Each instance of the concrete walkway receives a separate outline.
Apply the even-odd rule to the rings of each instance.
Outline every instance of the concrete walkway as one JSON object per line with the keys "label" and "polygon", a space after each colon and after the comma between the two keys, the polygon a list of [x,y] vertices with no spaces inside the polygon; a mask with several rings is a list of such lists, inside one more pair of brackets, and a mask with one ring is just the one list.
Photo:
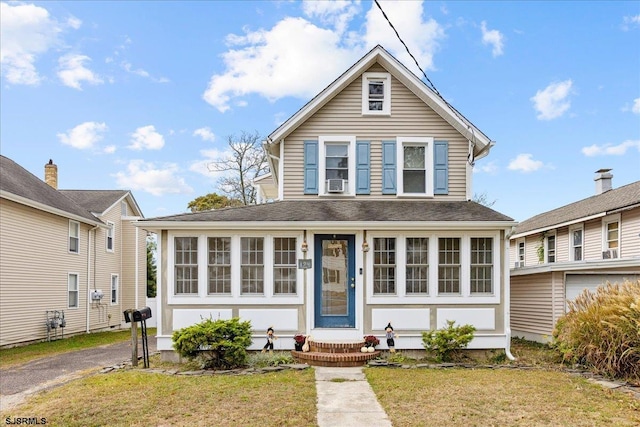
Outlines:
{"label": "concrete walkway", "polygon": [[386,427],[392,425],[387,415],[379,403],[373,391],[367,381],[361,367],[345,368],[315,367],[316,388],[318,401],[317,406],[317,419],[319,427],[343,427],[348,426],[352,427],[365,426]]}

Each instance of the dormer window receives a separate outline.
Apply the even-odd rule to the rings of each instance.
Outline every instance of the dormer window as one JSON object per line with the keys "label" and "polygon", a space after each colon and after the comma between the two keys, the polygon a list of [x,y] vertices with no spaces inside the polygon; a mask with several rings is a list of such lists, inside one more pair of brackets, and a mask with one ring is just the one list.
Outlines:
{"label": "dormer window", "polygon": [[391,79],[389,73],[364,73],[362,79],[362,115],[390,115],[391,95]]}

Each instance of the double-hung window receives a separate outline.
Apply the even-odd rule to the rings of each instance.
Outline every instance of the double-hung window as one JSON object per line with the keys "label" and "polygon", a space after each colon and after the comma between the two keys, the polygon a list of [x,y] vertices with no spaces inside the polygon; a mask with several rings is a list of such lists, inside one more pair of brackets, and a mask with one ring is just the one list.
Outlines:
{"label": "double-hung window", "polygon": [[284,238],[275,237],[273,240],[274,246],[273,277],[274,275],[274,294],[296,294],[297,290],[297,279],[296,238],[292,238],[288,237]]}
{"label": "double-hung window", "polygon": [[419,196],[433,196],[433,138],[427,137],[397,137],[397,157],[400,161],[397,173],[398,189],[398,194],[402,195]]}
{"label": "double-hung window", "polygon": [[231,294],[231,237],[208,237],[208,294]]}
{"label": "double-hung window", "polygon": [[603,221],[604,227],[603,258],[617,258],[621,255],[619,254],[620,236],[620,226],[619,215],[615,215]]}
{"label": "double-hung window", "polygon": [[374,250],[373,271],[374,275],[373,280],[373,291],[375,295],[388,294],[396,294],[396,238],[374,238]]}
{"label": "double-hung window", "polygon": [[80,226],[79,222],[69,220],[69,252],[74,253],[79,253]]}
{"label": "double-hung window", "polygon": [[174,257],[175,263],[175,295],[189,295],[198,294],[198,237],[175,237],[174,243],[175,249]]}
{"label": "double-hung window", "polygon": [[106,249],[109,253],[114,251],[114,241],[115,229],[115,225],[113,222],[107,221],[107,225],[106,244]]}
{"label": "double-hung window", "polygon": [[319,160],[319,194],[330,195],[350,195],[355,194],[356,156],[356,145],[355,136],[319,136],[319,153],[321,153]]}
{"label": "double-hung window", "polygon": [[461,238],[438,238],[438,294],[460,294],[461,254],[460,244]]}
{"label": "double-hung window", "polygon": [[78,274],[72,273],[68,275],[68,308],[75,308],[79,307],[79,283]]}
{"label": "double-hung window", "polygon": [[571,259],[573,261],[581,261],[583,258],[583,227],[577,228],[571,228],[569,233],[570,237]]}
{"label": "double-hung window", "polygon": [[493,238],[484,237],[480,238],[472,238],[470,240],[471,245],[470,290],[471,294],[493,294]]}
{"label": "double-hung window", "polygon": [[523,267],[525,264],[525,240],[523,239],[517,242],[517,258],[516,267]]}
{"label": "double-hung window", "polygon": [[112,274],[111,277],[111,304],[117,304],[118,302],[119,277],[117,274]]}
{"label": "double-hung window", "polygon": [[556,261],[556,236],[555,234],[551,234],[546,237],[546,249],[547,263],[555,263]]}
{"label": "double-hung window", "polygon": [[414,295],[418,294],[427,295],[429,284],[428,278],[429,274],[429,253],[428,249],[429,245],[429,238],[406,238],[406,294],[410,294]]}
{"label": "double-hung window", "polygon": [[368,72],[363,74],[362,79],[362,115],[391,115],[391,78],[389,73]]}
{"label": "double-hung window", "polygon": [[264,294],[264,238],[260,237],[241,237],[241,294]]}

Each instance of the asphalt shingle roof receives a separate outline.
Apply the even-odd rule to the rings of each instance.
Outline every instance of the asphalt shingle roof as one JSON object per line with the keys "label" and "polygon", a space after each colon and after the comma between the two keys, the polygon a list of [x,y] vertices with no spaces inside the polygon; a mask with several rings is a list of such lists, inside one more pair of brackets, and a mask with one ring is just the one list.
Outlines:
{"label": "asphalt shingle roof", "polygon": [[303,200],[279,201],[271,203],[227,208],[216,210],[150,218],[141,221],[212,222],[263,222],[278,221],[301,222],[378,222],[451,221],[458,222],[467,221],[490,222],[513,221],[513,219],[480,204],[471,201],[397,200]]}
{"label": "asphalt shingle roof", "polygon": [[58,190],[63,194],[74,201],[81,206],[92,212],[101,214],[123,197],[128,194],[128,190]]}
{"label": "asphalt shingle roof", "polygon": [[539,214],[522,222],[516,227],[515,234],[520,234],[539,229],[553,226],[598,214],[613,211],[640,204],[640,180],[633,183],[613,189],[599,195],[595,195],[590,197],[544,213]]}
{"label": "asphalt shingle roof", "polygon": [[0,155],[0,190],[7,192],[46,206],[57,209],[87,220],[93,223],[100,222],[92,213],[47,184],[43,181],[7,157]]}

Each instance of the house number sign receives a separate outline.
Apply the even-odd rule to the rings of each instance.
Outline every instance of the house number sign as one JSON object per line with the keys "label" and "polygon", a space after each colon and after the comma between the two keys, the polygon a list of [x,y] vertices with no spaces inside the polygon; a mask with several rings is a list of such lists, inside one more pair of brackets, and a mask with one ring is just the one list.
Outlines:
{"label": "house number sign", "polygon": [[298,262],[298,268],[301,269],[308,269],[312,268],[312,259],[299,259]]}

